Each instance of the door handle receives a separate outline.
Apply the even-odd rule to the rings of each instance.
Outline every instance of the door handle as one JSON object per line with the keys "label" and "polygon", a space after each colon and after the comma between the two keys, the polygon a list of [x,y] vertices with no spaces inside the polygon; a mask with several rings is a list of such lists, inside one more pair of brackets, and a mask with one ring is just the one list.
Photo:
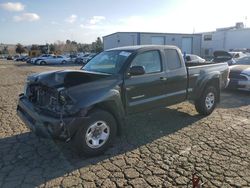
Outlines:
{"label": "door handle", "polygon": [[160,77],[160,80],[165,81],[167,80],[167,77]]}

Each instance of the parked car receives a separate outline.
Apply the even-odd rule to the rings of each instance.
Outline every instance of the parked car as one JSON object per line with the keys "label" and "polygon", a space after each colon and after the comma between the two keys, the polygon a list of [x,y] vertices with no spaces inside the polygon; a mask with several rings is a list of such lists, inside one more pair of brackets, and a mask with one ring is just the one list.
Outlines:
{"label": "parked car", "polygon": [[245,90],[250,91],[250,64],[240,64],[236,63],[235,65],[231,66],[230,67],[230,72],[229,76],[230,80],[228,87],[230,89],[234,89]]}
{"label": "parked car", "polygon": [[38,57],[31,58],[31,59],[30,63],[35,64],[40,60],[48,59],[46,58],[53,56],[50,54],[44,54],[42,55],[41,55]]}
{"label": "parked car", "polygon": [[15,60],[19,58],[21,56],[19,55],[14,55],[13,60]]}
{"label": "parked car", "polygon": [[246,56],[246,54],[242,52],[238,52],[232,51],[227,53],[231,54],[232,58],[236,59],[241,58]]}
{"label": "parked car", "polygon": [[44,59],[40,60],[38,60],[36,64],[40,65],[53,64],[65,64],[69,62],[70,60],[70,58],[68,57],[62,56],[58,55],[60,56],[50,56]]}
{"label": "parked car", "polygon": [[70,62],[74,63],[78,56],[76,54],[72,54],[68,56],[65,56],[70,58]]}
{"label": "parked car", "polygon": [[230,51],[237,52],[241,52],[245,54],[249,54],[250,53],[250,49],[246,48],[236,48]]}
{"label": "parked car", "polygon": [[221,50],[217,50],[219,51],[214,51],[213,56],[215,57],[210,61],[217,63],[223,62],[227,62],[229,66],[235,64],[236,62],[235,58],[232,56],[234,55],[229,53],[229,52]]}
{"label": "parked car", "polygon": [[30,63],[31,65],[31,59],[33,59],[29,57],[28,59],[27,57],[26,61],[25,59],[26,63]]}
{"label": "parked car", "polygon": [[26,61],[26,59],[30,56],[19,56],[19,57],[14,60],[16,61]]}
{"label": "parked car", "polygon": [[187,54],[186,53],[185,58],[186,63],[204,63],[206,60],[202,58],[197,55],[191,54]]}
{"label": "parked car", "polygon": [[7,60],[13,60],[14,59],[13,56],[9,56],[11,55],[7,56]]}
{"label": "parked car", "polygon": [[58,138],[71,141],[80,153],[91,156],[100,154],[105,151],[114,140],[118,130],[122,127],[126,125],[125,121],[130,115],[141,112],[182,102],[186,100],[190,100],[194,101],[196,109],[201,115],[208,115],[212,113],[220,99],[220,89],[225,88],[228,82],[229,67],[227,63],[208,63],[192,65],[185,64],[183,57],[179,48],[172,46],[145,45],[145,46],[124,47],[107,50],[98,54],[79,70],[52,71],[31,75],[27,78],[24,93],[20,94],[17,108],[17,112],[20,118],[36,133],[44,136]]}
{"label": "parked car", "polygon": [[83,64],[85,64],[89,61],[94,57],[96,56],[96,53],[91,53],[86,56],[82,58]]}
{"label": "parked car", "polygon": [[24,56],[23,62],[26,62],[30,59],[32,59],[28,56],[26,56],[25,58]]}
{"label": "parked car", "polygon": [[250,56],[247,56],[240,58],[236,60],[236,65],[250,65]]}
{"label": "parked car", "polygon": [[84,59],[86,58],[91,54],[85,54],[81,56],[80,56],[75,59],[75,63],[80,64],[86,64]]}

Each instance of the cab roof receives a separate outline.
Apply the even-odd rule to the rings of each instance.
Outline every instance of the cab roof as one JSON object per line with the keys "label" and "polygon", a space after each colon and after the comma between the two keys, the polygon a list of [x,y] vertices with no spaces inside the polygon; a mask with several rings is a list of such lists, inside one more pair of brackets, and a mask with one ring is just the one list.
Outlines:
{"label": "cab roof", "polygon": [[106,51],[121,50],[130,51],[134,51],[144,49],[179,49],[175,46],[169,45],[137,45],[133,46],[127,46],[114,48],[106,50]]}

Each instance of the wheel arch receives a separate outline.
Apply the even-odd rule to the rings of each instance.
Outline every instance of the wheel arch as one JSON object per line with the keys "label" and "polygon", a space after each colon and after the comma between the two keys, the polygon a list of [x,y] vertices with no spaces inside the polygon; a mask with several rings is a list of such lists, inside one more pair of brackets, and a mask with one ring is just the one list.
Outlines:
{"label": "wheel arch", "polygon": [[39,62],[39,65],[46,65],[48,63],[44,60],[37,61]]}
{"label": "wheel arch", "polygon": [[90,110],[89,110],[87,114],[88,114],[98,109],[106,111],[110,113],[114,118],[116,122],[117,126],[117,132],[119,136],[121,134],[121,130],[122,128],[125,124],[125,114],[124,110],[120,104],[117,104],[117,102],[113,100],[107,100],[109,101],[104,101],[96,104],[92,106]]}
{"label": "wheel arch", "polygon": [[196,86],[194,94],[195,94],[194,99],[196,100],[200,98],[202,94],[209,85],[214,86],[215,86],[215,87],[218,92],[218,103],[220,100],[220,74],[218,73],[212,73],[214,74],[209,74],[204,77],[203,78],[203,79],[199,81],[200,82],[196,84]]}

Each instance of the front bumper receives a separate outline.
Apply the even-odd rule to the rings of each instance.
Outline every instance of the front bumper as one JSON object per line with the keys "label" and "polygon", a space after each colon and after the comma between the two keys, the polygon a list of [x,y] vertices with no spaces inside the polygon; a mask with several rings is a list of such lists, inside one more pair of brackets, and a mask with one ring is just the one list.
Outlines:
{"label": "front bumper", "polygon": [[228,87],[230,89],[237,89],[250,91],[250,80],[244,80],[230,79],[230,81]]}
{"label": "front bumper", "polygon": [[73,117],[66,117],[62,118],[62,119],[47,115],[45,115],[37,108],[30,102],[28,100],[22,93],[19,97],[19,100],[17,108],[17,113],[18,115],[26,125],[29,128],[33,131],[40,135],[44,137],[48,137],[59,138],[65,140],[66,140],[72,137],[79,127],[83,125],[84,123],[88,118],[86,117],[79,117],[81,116]]}

